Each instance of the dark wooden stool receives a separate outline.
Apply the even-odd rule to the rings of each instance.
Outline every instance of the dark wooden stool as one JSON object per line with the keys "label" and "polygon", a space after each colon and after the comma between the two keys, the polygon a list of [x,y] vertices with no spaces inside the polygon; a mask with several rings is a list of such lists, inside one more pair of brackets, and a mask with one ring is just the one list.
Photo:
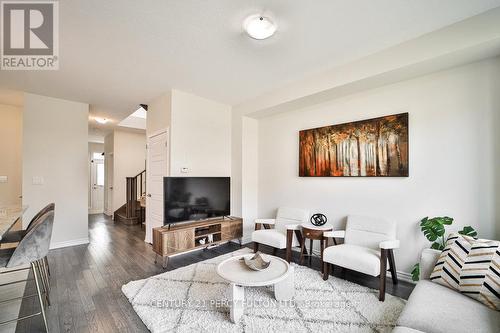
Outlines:
{"label": "dark wooden stool", "polygon": [[[313,240],[320,240],[321,258],[321,269],[323,273],[323,253],[325,246],[325,240],[323,236],[324,232],[333,230],[333,225],[327,223],[327,224],[320,226],[316,226],[309,223],[301,224],[302,228],[302,235],[303,239],[301,247],[300,263],[302,266],[304,257],[309,257],[309,265],[311,265],[312,258],[313,254]],[[306,247],[306,241],[308,238],[310,241],[310,249],[309,254],[307,254]]]}

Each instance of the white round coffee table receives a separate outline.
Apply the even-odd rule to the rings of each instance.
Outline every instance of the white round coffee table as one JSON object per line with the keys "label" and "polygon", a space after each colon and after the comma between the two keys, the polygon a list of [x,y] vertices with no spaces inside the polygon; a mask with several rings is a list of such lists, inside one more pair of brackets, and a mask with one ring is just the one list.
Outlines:
{"label": "white round coffee table", "polygon": [[281,301],[292,300],[295,291],[294,282],[293,266],[291,266],[283,259],[273,256],[262,254],[263,258],[267,261],[271,261],[269,267],[261,271],[256,271],[249,269],[241,258],[246,257],[251,257],[255,254],[246,254],[232,257],[225,260],[218,265],[216,270],[218,275],[230,283],[230,291],[229,296],[231,321],[235,323],[239,321],[244,311],[244,287],[254,287],[274,285],[274,293],[276,300]]}

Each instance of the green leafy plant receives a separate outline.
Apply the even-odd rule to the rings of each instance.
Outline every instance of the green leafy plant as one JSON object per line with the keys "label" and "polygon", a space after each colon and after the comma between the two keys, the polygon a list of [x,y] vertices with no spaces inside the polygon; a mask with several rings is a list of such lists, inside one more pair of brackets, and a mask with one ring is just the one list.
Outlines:
{"label": "green leafy plant", "polygon": [[[425,217],[420,222],[420,226],[421,230],[426,238],[432,243],[430,248],[437,250],[444,250],[446,242],[446,238],[445,235],[446,231],[445,226],[453,224],[453,218],[446,216],[443,217],[435,217],[431,218]],[[477,236],[477,232],[470,226],[466,226],[461,230],[457,232],[460,234],[475,237]],[[419,263],[414,265],[411,273],[413,281],[418,281],[420,273],[420,267]]]}
{"label": "green leafy plant", "polygon": [[419,263],[416,263],[413,267],[411,274],[412,275],[412,279],[413,281],[417,281],[419,280],[420,272],[420,267]]}
{"label": "green leafy plant", "polygon": [[430,218],[426,217],[421,220],[420,224],[421,230],[429,241],[433,242],[431,246],[432,249],[443,250],[446,242],[444,235],[445,235],[445,225],[451,225],[454,219],[446,216],[444,217],[438,217]]}
{"label": "green leafy plant", "polygon": [[460,234],[476,238],[477,236],[477,232],[470,226],[466,226],[458,233]]}

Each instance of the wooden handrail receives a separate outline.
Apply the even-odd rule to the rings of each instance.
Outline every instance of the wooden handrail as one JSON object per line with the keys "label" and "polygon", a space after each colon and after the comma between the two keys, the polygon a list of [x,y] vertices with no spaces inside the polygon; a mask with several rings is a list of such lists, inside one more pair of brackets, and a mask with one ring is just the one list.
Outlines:
{"label": "wooden handrail", "polygon": [[140,171],[140,173],[133,177],[126,177],[126,217],[129,218],[137,217],[136,215],[137,201],[141,199],[146,190],[145,181],[146,183],[146,170]]}
{"label": "wooden handrail", "polygon": [[141,171],[139,174],[138,173],[135,177],[135,178],[139,177],[141,175],[146,173],[146,170]]}

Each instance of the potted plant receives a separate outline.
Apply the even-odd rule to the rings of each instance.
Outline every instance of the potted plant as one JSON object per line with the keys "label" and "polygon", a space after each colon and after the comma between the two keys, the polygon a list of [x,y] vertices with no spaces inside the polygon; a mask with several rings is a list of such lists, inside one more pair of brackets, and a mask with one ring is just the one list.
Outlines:
{"label": "potted plant", "polygon": [[[442,217],[435,217],[431,218],[425,217],[420,222],[420,226],[421,230],[426,238],[431,242],[432,242],[431,247],[433,249],[440,250],[444,250],[446,242],[445,231],[446,233],[445,226],[453,224],[453,218],[446,216]],[[477,232],[470,226],[466,226],[461,230],[457,232],[460,234],[475,237],[477,236]],[[413,281],[418,281],[420,273],[420,266],[417,262],[413,267],[413,269],[411,273]]]}

